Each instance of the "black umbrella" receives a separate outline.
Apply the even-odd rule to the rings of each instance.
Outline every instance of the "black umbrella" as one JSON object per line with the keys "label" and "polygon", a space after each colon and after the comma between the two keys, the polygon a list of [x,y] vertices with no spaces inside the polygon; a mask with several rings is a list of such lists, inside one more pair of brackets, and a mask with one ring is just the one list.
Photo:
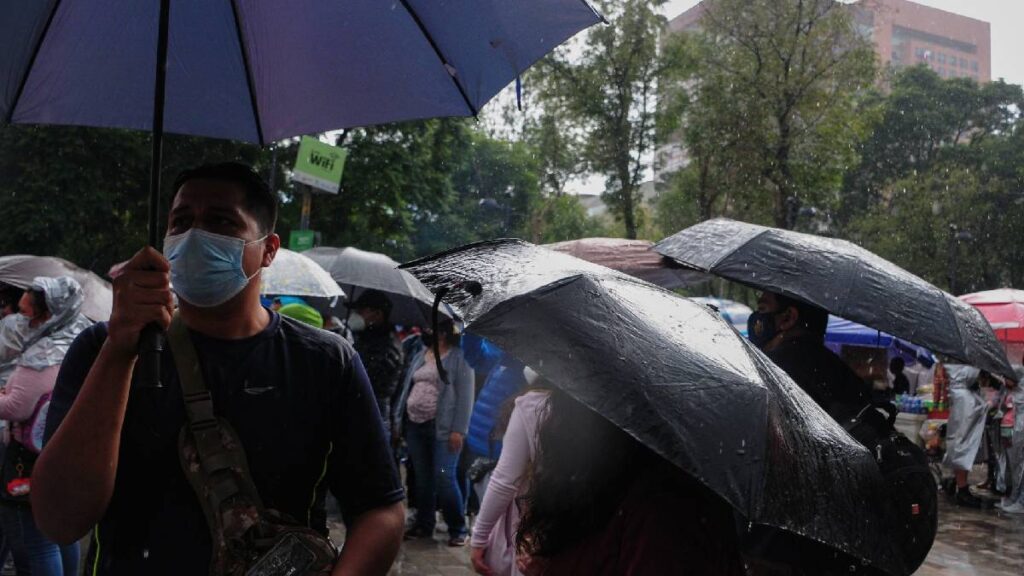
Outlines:
{"label": "black umbrella", "polygon": [[715,491],[753,524],[772,526],[817,541],[894,575],[908,573],[886,534],[883,481],[872,457],[784,374],[709,308],[623,274],[520,241],[506,240],[476,244],[404,265],[433,292],[449,290],[447,299],[467,321],[467,329],[488,339]]}
{"label": "black umbrella", "polygon": [[846,241],[761,226],[725,219],[713,219],[685,229],[657,244],[655,250],[685,266],[757,288],[783,294],[818,306],[837,316],[863,324],[986,370],[1017,380],[1015,375],[989,324],[979,311],[931,284],[865,249]]}

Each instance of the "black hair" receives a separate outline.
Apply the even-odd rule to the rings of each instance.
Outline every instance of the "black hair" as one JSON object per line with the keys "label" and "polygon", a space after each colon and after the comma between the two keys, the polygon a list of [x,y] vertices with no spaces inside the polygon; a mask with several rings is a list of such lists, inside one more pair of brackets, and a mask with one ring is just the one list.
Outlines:
{"label": "black hair", "polygon": [[546,402],[543,423],[539,426],[537,455],[528,473],[529,487],[522,499],[524,511],[516,539],[517,549],[534,556],[552,556],[571,547],[606,525],[621,504],[630,486],[641,471],[657,460],[656,455],[618,427],[558,389],[552,389]]}
{"label": "black hair", "polygon": [[903,371],[905,367],[905,363],[904,359],[898,356],[894,356],[890,361],[890,370],[894,373]]}
{"label": "black hair", "polygon": [[12,285],[0,283],[0,308],[11,307],[16,311],[18,303],[25,291]]}
{"label": "black hair", "polygon": [[204,179],[238,184],[245,193],[245,208],[256,220],[262,233],[269,234],[273,232],[276,224],[278,205],[276,198],[266,183],[252,167],[236,162],[213,163],[182,171],[174,181],[173,187],[172,202],[184,184],[191,180]]}
{"label": "black hair", "polygon": [[800,325],[807,329],[813,334],[824,337],[827,330],[828,320],[829,315],[827,311],[812,304],[779,294],[775,294],[775,298],[778,305],[777,313],[781,313],[790,307],[794,308],[798,312]]}

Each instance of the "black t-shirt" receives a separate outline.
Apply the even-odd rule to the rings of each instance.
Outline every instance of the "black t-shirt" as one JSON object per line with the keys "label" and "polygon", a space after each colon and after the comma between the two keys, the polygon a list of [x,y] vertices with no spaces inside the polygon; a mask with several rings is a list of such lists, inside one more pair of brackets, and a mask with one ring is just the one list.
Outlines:
{"label": "black t-shirt", "polygon": [[[404,494],[386,442],[374,397],[361,363],[349,345],[336,335],[273,314],[267,328],[253,337],[230,342],[191,332],[206,384],[211,392],[216,413],[231,423],[245,447],[253,480],[265,505],[320,530],[325,530],[322,511],[314,510],[329,487],[349,519],[367,510],[403,500]],[[197,499],[181,470],[177,448],[179,432],[185,421],[185,410],[172,356],[165,352],[162,363],[163,389],[141,389],[133,386],[127,408],[113,499],[95,532],[88,566],[98,566],[96,574],[124,576],[197,575],[208,573],[211,550],[210,532]],[[106,324],[98,324],[80,334],[65,357],[50,405],[47,423],[47,437],[51,436],[67,414],[107,335]]]}

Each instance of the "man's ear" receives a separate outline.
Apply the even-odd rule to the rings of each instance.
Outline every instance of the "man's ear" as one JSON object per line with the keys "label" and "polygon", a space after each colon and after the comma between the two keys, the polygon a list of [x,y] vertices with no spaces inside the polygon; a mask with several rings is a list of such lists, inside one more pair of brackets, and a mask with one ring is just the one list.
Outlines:
{"label": "man's ear", "polygon": [[794,328],[799,322],[799,312],[795,307],[791,306],[786,308],[786,310],[779,315],[779,322],[777,327],[780,332]]}
{"label": "man's ear", "polygon": [[264,239],[264,253],[261,265],[263,267],[269,267],[276,256],[277,252],[281,245],[281,238],[275,233],[271,233]]}

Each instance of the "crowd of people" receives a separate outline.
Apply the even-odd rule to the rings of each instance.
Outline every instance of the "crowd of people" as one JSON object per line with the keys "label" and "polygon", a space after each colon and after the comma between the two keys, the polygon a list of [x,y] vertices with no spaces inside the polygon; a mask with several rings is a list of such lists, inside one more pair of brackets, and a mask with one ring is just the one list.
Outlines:
{"label": "crowd of people", "polygon": [[[276,544],[290,537],[311,554],[301,573],[386,574],[403,541],[434,537],[440,511],[451,547],[469,546],[473,568],[482,575],[603,574],[784,574],[875,573],[855,560],[774,533],[750,535],[742,518],[719,496],[513,357],[445,317],[435,325],[396,328],[391,319],[392,295],[364,289],[343,322],[287,295],[262,301],[258,278],[281,244],[274,232],[277,204],[261,178],[245,165],[219,164],[186,171],[177,178],[163,252],[146,247],[125,264],[114,281],[114,304],[109,322],[93,324],[81,315],[82,288],[71,278],[38,278],[27,291],[3,288],[4,317],[0,337],[0,419],[7,421],[0,504],[4,556],[9,551],[21,575],[78,574],[78,541],[90,536],[88,563],[94,574],[241,574],[261,562],[299,562]],[[871,392],[824,343],[827,312],[781,295],[765,293],[750,320],[750,339],[827,413],[839,421],[858,421],[872,405]],[[143,387],[136,374],[140,333],[154,322],[172,335],[161,356],[161,387]],[[325,548],[327,492],[336,498],[347,540],[338,557],[318,561],[316,551]]]}

